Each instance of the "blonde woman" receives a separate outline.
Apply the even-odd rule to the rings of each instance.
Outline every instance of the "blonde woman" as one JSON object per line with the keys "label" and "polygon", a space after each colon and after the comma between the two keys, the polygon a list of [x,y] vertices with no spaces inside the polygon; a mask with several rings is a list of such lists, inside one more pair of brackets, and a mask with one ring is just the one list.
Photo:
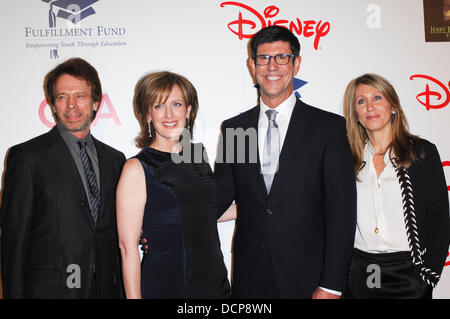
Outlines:
{"label": "blonde woman", "polygon": [[365,74],[349,82],[344,99],[344,113],[347,124],[347,133],[354,160],[354,168],[357,178],[357,227],[355,237],[355,247],[351,266],[348,290],[343,297],[349,298],[432,298],[432,287],[437,284],[445,262],[449,241],[449,204],[444,173],[439,155],[435,145],[410,133],[405,116],[394,88],[387,80],[377,74]]}

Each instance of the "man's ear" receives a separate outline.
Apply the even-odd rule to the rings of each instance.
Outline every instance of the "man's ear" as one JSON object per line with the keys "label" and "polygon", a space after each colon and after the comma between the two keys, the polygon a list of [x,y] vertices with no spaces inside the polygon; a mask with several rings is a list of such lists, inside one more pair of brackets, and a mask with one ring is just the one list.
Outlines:
{"label": "man's ear", "polygon": [[299,71],[299,70],[301,63],[301,56],[299,56],[295,58],[294,65],[294,70],[296,76],[297,74]]}
{"label": "man's ear", "polygon": [[254,76],[256,71],[256,67],[255,62],[253,58],[249,58],[248,61],[248,65],[252,74],[252,76]]}
{"label": "man's ear", "polygon": [[94,102],[93,105],[93,110],[97,112],[100,104],[100,101],[96,102]]}

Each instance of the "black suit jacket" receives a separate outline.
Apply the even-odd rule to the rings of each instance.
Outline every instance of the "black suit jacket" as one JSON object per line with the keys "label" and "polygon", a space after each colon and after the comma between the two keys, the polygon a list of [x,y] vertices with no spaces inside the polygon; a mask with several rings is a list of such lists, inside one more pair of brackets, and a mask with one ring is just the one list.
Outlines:
{"label": "black suit jacket", "polygon": [[[215,175],[220,188],[220,211],[223,212],[235,199],[238,209],[233,251],[232,293],[235,298],[262,298],[266,297],[297,298],[311,298],[313,292],[318,286],[340,291],[345,287],[353,247],[356,218],[356,191],[351,152],[347,140],[344,119],[337,115],[315,108],[297,100],[280,155],[278,171],[274,178],[270,194],[267,194],[260,170],[260,161],[250,162],[251,152],[246,142],[244,163],[238,163],[238,143],[230,144],[233,139],[227,129],[258,130],[259,106],[222,123],[222,138],[219,144]],[[230,156],[231,149],[235,155]]]}
{"label": "black suit jacket", "polygon": [[[448,192],[441,160],[439,154],[435,145],[423,139],[419,139],[414,146],[416,152],[417,158],[411,165],[408,171],[411,183],[413,194],[414,209],[417,223],[417,231],[421,249],[424,253],[423,258],[425,264],[418,266],[429,270],[439,276],[443,269],[449,247],[450,231],[449,206]],[[427,279],[434,283],[438,281],[433,275],[429,275],[422,271]]]}
{"label": "black suit jacket", "polygon": [[[87,196],[73,158],[56,127],[49,132],[24,143],[14,146],[10,149],[7,161],[0,215],[2,234],[1,264],[4,298],[87,298],[94,272],[97,284],[97,295],[101,298],[118,298],[123,296],[120,267],[115,211],[115,195],[116,187],[125,157],[122,153],[94,139],[98,157],[100,173],[101,206],[96,227],[93,222]],[[79,278],[80,288],[76,285]]]}

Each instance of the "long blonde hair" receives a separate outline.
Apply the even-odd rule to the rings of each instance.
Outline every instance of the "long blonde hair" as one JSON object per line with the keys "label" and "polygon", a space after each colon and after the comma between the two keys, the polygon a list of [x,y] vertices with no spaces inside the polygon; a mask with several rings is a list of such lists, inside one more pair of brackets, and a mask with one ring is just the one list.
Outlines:
{"label": "long blonde hair", "polygon": [[395,157],[395,164],[399,167],[408,168],[418,155],[422,158],[422,153],[420,150],[417,155],[414,150],[414,144],[419,138],[409,132],[407,120],[400,104],[399,98],[394,88],[386,79],[379,75],[375,74],[364,74],[352,80],[347,87],[344,96],[344,116],[346,120],[347,135],[353,156],[355,174],[357,175],[364,164],[363,157],[364,149],[368,136],[365,128],[359,123],[355,105],[355,91],[357,87],[362,84],[376,88],[387,100],[395,112],[391,115],[392,131],[392,136],[391,141],[387,148],[392,156],[390,157]]}

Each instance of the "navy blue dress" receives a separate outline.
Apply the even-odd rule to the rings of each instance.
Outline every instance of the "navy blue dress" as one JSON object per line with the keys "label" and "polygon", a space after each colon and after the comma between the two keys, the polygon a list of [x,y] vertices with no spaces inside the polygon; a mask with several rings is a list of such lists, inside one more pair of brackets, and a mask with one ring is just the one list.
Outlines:
{"label": "navy blue dress", "polygon": [[230,287],[221,249],[217,228],[217,206],[218,188],[213,178],[211,169],[207,161],[202,159],[200,163],[191,162],[178,164],[173,161],[170,153],[163,152],[146,147],[136,157],[141,163],[144,169],[146,181],[147,197],[143,220],[143,234],[148,242],[148,254],[143,257],[141,268],[141,290],[143,298],[229,298]]}

